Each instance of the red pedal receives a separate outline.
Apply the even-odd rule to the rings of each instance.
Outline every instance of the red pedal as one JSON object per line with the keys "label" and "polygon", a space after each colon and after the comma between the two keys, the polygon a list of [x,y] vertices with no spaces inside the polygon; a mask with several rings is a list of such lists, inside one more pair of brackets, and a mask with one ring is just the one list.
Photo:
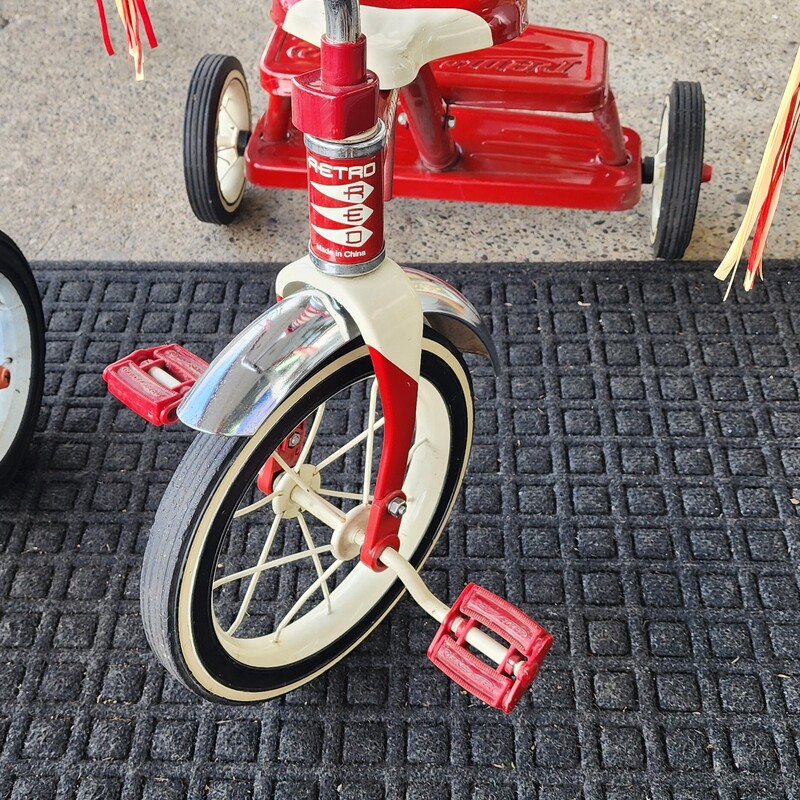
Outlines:
{"label": "red pedal", "polygon": [[[428,655],[433,663],[459,685],[489,705],[507,713],[512,710],[525,690],[530,686],[554,640],[550,634],[516,607],[472,582],[464,590],[451,608],[428,649]],[[479,624],[503,638],[509,645],[503,660],[496,668],[482,660],[469,650],[465,640],[468,632]]]}
{"label": "red pedal", "polygon": [[168,344],[156,347],[138,350],[105,368],[103,375],[110,393],[132,410],[148,421],[156,425],[170,424],[177,421],[176,409],[185,395],[209,365],[204,360],[176,344]]}

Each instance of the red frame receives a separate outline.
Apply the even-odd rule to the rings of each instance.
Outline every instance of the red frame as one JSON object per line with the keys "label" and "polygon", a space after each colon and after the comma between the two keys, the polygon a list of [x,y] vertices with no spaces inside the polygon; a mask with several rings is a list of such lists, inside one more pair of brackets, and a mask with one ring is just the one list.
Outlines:
{"label": "red frame", "polygon": [[[413,82],[400,91],[399,113],[403,114],[396,127],[391,180],[387,180],[388,195],[435,199],[624,211],[636,205],[641,197],[641,141],[635,131],[621,126],[614,97],[608,83],[607,42],[597,35],[530,26],[520,36],[487,49],[440,60],[424,67]],[[319,68],[319,50],[277,27],[270,37],[260,63],[261,83],[269,97],[268,108],[258,123],[245,153],[248,181],[261,186],[302,189],[306,187],[305,152],[301,133],[291,124],[291,84],[297,75]],[[552,116],[552,112],[591,115],[587,118]]]}
{"label": "red frame", "polygon": [[[360,274],[361,267],[371,271],[379,266],[383,252],[383,212],[382,167],[387,138],[380,133],[375,147],[375,131],[378,124],[379,94],[377,76],[366,69],[366,39],[361,34],[356,41],[349,43],[332,42],[324,35],[321,43],[320,68],[295,77],[291,92],[291,122],[309,138],[303,145],[303,170],[308,182],[310,237],[309,252],[317,267],[346,277]],[[362,562],[377,572],[387,568],[378,559],[387,546],[399,551],[400,516],[389,511],[392,501],[404,500],[402,485],[415,426],[418,382],[371,346],[369,350],[374,367],[385,418],[384,437],[373,501],[360,554]],[[356,209],[348,193],[357,188],[360,193],[358,207],[368,208],[371,216],[351,228],[347,213]],[[363,246],[348,250],[336,244],[341,235],[354,232],[370,234]],[[361,142],[370,152],[362,158],[356,152]],[[286,107],[281,98],[280,113],[284,115]],[[338,215],[343,213],[340,223],[332,222]],[[341,196],[337,189],[348,190]]]}

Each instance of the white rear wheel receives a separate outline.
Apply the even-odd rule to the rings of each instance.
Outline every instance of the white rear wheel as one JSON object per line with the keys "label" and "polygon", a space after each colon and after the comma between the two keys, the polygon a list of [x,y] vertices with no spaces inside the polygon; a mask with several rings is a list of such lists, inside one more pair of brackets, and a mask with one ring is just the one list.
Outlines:
{"label": "white rear wheel", "polygon": [[673,260],[682,258],[690,242],[694,226],[703,174],[705,115],[704,97],[699,83],[677,81],[665,101],[657,149],[653,161],[653,186],[650,233],[655,257]]}
{"label": "white rear wheel", "polygon": [[190,204],[196,216],[202,221],[226,225],[233,220],[241,205],[246,185],[244,150],[251,131],[251,106],[247,84],[240,62],[232,56],[205,55],[198,64],[191,78],[185,113],[183,146],[185,183]]}

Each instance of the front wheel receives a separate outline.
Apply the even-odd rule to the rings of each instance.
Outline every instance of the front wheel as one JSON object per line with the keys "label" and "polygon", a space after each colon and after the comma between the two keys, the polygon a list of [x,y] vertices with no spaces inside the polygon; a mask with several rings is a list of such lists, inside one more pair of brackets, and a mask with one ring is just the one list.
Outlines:
{"label": "front wheel", "polygon": [[20,464],[24,451],[33,435],[42,398],[44,378],[45,332],[41,301],[30,267],[19,249],[9,237],[0,232],[0,486],[4,485],[7,478]]}
{"label": "front wheel", "polygon": [[[376,574],[360,562],[352,534],[366,524],[381,447],[383,419],[371,360],[365,343],[357,339],[315,372],[285,400],[251,438],[225,438],[200,434],[187,451],[161,501],[145,552],[142,576],[142,616],[147,638],[160,661],[181,683],[203,696],[231,701],[253,701],[276,697],[302,685],[333,666],[373,631],[402,595],[402,583],[388,570]],[[425,332],[415,433],[403,486],[408,505],[400,528],[401,554],[419,570],[439,538],[460,489],[472,443],[473,401],[469,376],[460,355],[439,335]],[[285,440],[294,442],[297,430],[305,431],[305,443],[293,471],[311,492],[300,490],[294,476],[280,473],[268,489],[259,490],[259,474]],[[345,522],[335,531],[311,513],[314,498],[322,498],[335,505]]]}

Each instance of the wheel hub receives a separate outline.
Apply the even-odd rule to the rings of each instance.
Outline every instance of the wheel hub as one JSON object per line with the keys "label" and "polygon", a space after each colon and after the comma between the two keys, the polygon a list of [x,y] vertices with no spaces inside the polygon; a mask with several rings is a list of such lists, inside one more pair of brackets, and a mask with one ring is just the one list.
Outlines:
{"label": "wheel hub", "polygon": [[370,504],[362,504],[350,510],[347,514],[344,522],[334,530],[331,542],[332,548],[332,553],[337,560],[347,561],[358,557],[366,534],[367,525],[371,509]]}
{"label": "wheel hub", "polygon": [[[299,502],[304,494],[290,474],[282,473],[275,481],[274,487],[277,495],[272,502],[273,511],[285,519],[294,519],[307,509]],[[315,492],[319,491],[321,484],[321,476],[314,465],[305,464],[300,467],[298,472],[300,479]]]}

